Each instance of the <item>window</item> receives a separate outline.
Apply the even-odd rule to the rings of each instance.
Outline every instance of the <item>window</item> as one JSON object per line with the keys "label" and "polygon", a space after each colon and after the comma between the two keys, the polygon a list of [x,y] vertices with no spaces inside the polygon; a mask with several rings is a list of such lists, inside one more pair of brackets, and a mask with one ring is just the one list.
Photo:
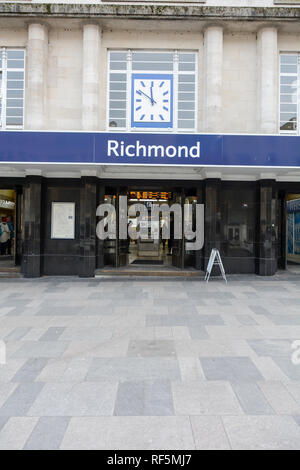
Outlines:
{"label": "window", "polygon": [[134,51],[109,51],[109,64],[108,129],[113,130],[125,130],[129,131],[146,130],[155,130],[192,132],[196,131],[197,75],[197,53],[188,51],[147,51],[138,50]]}
{"label": "window", "polygon": [[0,49],[0,125],[1,129],[12,128],[22,128],[24,121],[24,96],[25,50]]}
{"label": "window", "polygon": [[293,53],[295,54],[281,54],[280,57],[280,132],[298,133],[299,125],[298,126],[299,116],[299,108],[298,104],[299,88],[298,82],[299,72],[299,54]]}
{"label": "window", "polygon": [[255,268],[255,241],[257,208],[255,192],[255,188],[251,184],[245,184],[242,190],[234,183],[229,183],[222,190],[221,215],[222,224],[221,243],[221,247],[223,255],[226,261],[234,268],[230,261],[238,258],[239,269],[243,269],[246,272],[254,272]]}
{"label": "window", "polygon": [[300,0],[274,0],[274,4],[277,5],[298,5],[299,7],[300,1]]}

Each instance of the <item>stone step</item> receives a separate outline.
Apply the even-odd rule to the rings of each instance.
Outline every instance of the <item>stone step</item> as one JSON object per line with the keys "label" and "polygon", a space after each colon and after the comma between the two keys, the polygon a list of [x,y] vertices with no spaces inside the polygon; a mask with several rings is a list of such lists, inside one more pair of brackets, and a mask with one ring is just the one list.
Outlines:
{"label": "stone step", "polygon": [[99,269],[95,271],[95,277],[108,276],[132,276],[139,277],[137,276],[171,277],[203,277],[203,272],[195,270],[182,270],[160,269],[133,269],[135,268],[123,269],[113,268],[111,269]]}
{"label": "stone step", "polygon": [[11,267],[5,266],[0,266],[0,273],[20,273],[20,267],[14,266],[9,266]]}
{"label": "stone step", "polygon": [[19,278],[23,277],[23,276],[20,271],[20,267],[18,266],[0,266],[0,278]]}
{"label": "stone step", "polygon": [[0,279],[5,278],[21,278],[24,276],[19,272],[8,272],[0,271]]}

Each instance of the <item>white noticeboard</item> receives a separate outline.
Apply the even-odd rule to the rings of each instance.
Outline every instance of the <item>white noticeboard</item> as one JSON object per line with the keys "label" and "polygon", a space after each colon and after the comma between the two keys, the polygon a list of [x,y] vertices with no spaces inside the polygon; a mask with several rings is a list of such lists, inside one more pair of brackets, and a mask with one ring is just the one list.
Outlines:
{"label": "white noticeboard", "polygon": [[51,221],[51,239],[75,239],[75,203],[63,202],[52,202]]}
{"label": "white noticeboard", "polygon": [[208,282],[210,278],[212,269],[214,265],[218,266],[220,270],[222,278],[227,282],[227,280],[225,272],[220,254],[218,250],[214,248],[211,252],[210,258],[207,267],[204,281]]}

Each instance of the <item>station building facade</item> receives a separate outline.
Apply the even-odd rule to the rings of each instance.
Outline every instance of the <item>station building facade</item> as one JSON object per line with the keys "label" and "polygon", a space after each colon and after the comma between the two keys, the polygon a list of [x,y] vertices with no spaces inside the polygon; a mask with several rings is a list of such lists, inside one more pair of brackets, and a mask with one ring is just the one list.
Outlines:
{"label": "station building facade", "polygon": [[[113,202],[118,217],[120,196],[127,196],[129,204],[137,200],[153,203],[205,204],[205,242],[202,250],[188,251],[185,240],[174,240],[167,264],[182,269],[205,270],[212,247],[219,249],[227,272],[272,275],[290,263],[300,263],[297,202],[300,198],[299,76],[300,72],[300,8],[296,1],[252,1],[138,2],[51,2],[25,1],[0,3],[1,130],[0,135],[0,217],[10,216],[14,224],[13,251],[0,261],[4,266],[6,257],[27,277],[46,275],[77,275],[88,278],[107,266],[118,268],[137,261],[128,255],[144,250],[119,239],[101,241],[96,237],[97,207],[102,202]],[[162,255],[159,246],[155,261],[165,263]]]}

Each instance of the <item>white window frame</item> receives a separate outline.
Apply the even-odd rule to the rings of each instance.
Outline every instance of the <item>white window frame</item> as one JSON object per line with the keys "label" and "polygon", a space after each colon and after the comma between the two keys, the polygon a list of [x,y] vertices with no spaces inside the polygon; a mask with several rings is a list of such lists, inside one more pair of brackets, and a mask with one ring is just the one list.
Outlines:
{"label": "white window frame", "polygon": [[[279,56],[278,64],[279,70],[278,99],[278,133],[282,135],[300,135],[300,120],[299,122],[300,116],[300,53],[295,51],[280,51]],[[281,76],[293,76],[296,74],[281,73],[280,66],[281,68],[281,61],[280,59],[282,55],[292,55],[297,56],[297,97],[296,101],[297,107],[297,130],[283,130],[280,128],[281,122],[280,114],[281,112],[281,85],[280,80]]]}
{"label": "white window frame", "polygon": [[[13,129],[24,129],[25,115],[25,98],[26,98],[25,94],[26,66],[26,48],[15,48],[17,47],[12,48],[0,47],[0,53],[2,56],[2,85],[1,90],[2,104],[0,120],[0,130]],[[7,125],[6,123],[7,99],[7,72],[15,71],[18,72],[22,70],[24,72],[23,89],[23,104],[22,125]],[[7,51],[20,51],[24,52],[24,68],[20,69],[8,68],[7,65]]]}
{"label": "white window frame", "polygon": [[[192,50],[148,49],[109,49],[107,52],[107,71],[106,122],[106,126],[107,132],[111,132],[146,133],[196,133],[198,126],[198,50]],[[159,52],[164,53],[170,53],[174,54],[173,63],[174,67],[172,72],[167,71],[163,71],[160,73],[173,73],[174,96],[173,98],[174,110],[173,128],[132,128],[131,125],[130,115],[131,111],[131,92],[132,56],[132,52],[155,53]],[[195,115],[194,122],[194,128],[178,128],[178,76],[181,74],[195,75],[195,106],[194,111]],[[109,126],[109,119],[110,105],[109,101],[110,85],[110,73],[119,73],[126,74],[126,127],[117,127],[113,128]],[[110,52],[114,52],[127,53],[127,66],[126,70],[110,70]],[[195,54],[195,71],[180,71],[178,66],[179,62],[178,58],[180,53],[191,53]],[[147,70],[146,73],[158,74],[158,70]],[[144,70],[135,70],[134,73],[145,72]]]}
{"label": "white window frame", "polygon": [[274,5],[291,5],[291,6],[295,5],[299,6],[300,2],[300,0],[274,0]]}

